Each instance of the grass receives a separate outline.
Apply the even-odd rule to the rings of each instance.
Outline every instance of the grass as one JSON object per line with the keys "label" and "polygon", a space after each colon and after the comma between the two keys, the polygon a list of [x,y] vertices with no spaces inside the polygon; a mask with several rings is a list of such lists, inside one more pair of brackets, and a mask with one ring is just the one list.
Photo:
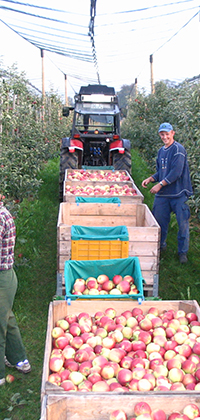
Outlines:
{"label": "grass", "polygon": [[[57,160],[48,162],[41,173],[43,184],[40,190],[38,199],[32,201],[24,200],[20,206],[20,210],[16,222],[17,230],[16,259],[15,268],[17,273],[19,284],[14,306],[14,311],[18,321],[23,339],[32,368],[32,372],[27,375],[23,375],[13,369],[6,368],[6,374],[11,373],[16,377],[14,382],[0,388],[0,420],[8,419],[13,420],[40,420],[40,393],[45,341],[49,304],[56,292],[56,271],[57,267],[56,258],[57,254],[56,239],[57,232],[56,227],[59,207],[58,192],[59,164]],[[200,269],[199,258],[200,242],[199,227],[191,219],[191,235],[189,257],[189,262],[185,265],[180,265],[177,256],[177,226],[174,217],[172,217],[168,236],[168,244],[167,251],[163,254],[160,262],[159,283],[159,296],[164,300],[180,300],[195,299],[200,303]],[[141,181],[149,175],[149,170],[145,162],[135,150],[133,154],[132,173],[134,181],[144,195],[144,201],[151,210],[153,203],[153,198],[147,189],[143,190],[141,186]]]}

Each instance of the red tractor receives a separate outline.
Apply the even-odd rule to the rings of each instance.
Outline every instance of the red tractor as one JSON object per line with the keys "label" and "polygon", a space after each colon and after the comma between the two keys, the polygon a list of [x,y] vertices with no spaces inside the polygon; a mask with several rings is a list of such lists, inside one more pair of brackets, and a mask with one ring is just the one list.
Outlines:
{"label": "red tractor", "polygon": [[[117,170],[127,170],[130,174],[131,168],[131,155],[130,151],[131,145],[130,141],[126,139],[122,139],[120,135],[120,112],[118,98],[113,87],[109,87],[105,85],[90,85],[81,87],[79,92],[75,97],[73,124],[71,136],[62,139],[60,159],[60,196],[61,202],[63,195],[63,184],[66,168],[79,169],[83,167],[102,167],[111,166]],[[65,116],[69,115],[69,108],[65,107],[63,114]]]}

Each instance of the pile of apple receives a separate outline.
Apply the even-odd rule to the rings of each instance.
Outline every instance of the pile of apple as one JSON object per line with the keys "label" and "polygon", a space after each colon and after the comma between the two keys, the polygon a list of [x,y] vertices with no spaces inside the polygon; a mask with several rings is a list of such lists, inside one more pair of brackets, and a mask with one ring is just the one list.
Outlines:
{"label": "pile of apple", "polygon": [[200,390],[200,324],[194,312],[187,313],[182,310],[163,310],[161,314],[156,307],[151,306],[145,314],[141,306],[137,306],[130,310],[126,310],[119,315],[114,308],[109,307],[104,311],[99,310],[92,316],[85,311],[78,314],[69,314],[64,318],[57,321],[55,326],[52,330],[52,349],[49,362],[49,381],[60,386],[67,391],[85,391],[104,392],[113,391],[117,392],[138,391],[142,392],[151,391],[171,391]]}
{"label": "pile of apple", "polygon": [[[133,409],[133,416],[128,420],[192,420],[199,419],[200,415],[200,410],[197,404],[192,403],[188,403],[180,412],[173,409],[173,407],[169,407],[170,413],[168,416],[165,411],[161,408],[159,408],[152,410],[150,405],[143,401],[140,402],[136,403]],[[109,417],[109,420],[127,420],[128,417],[125,411],[120,409],[117,409],[112,412]]]}
{"label": "pile of apple", "polygon": [[135,189],[127,184],[123,185],[122,186],[117,184],[107,185],[95,185],[89,184],[81,186],[80,184],[76,186],[66,185],[65,186],[65,194],[67,195],[96,196],[133,196],[137,195],[137,193]]}
{"label": "pile of apple", "polygon": [[104,295],[108,294],[113,295],[118,295],[129,294],[131,295],[140,293],[139,292],[134,282],[134,278],[129,275],[122,276],[118,274],[113,276],[112,280],[105,274],[100,274],[97,278],[93,277],[89,277],[85,280],[82,278],[77,278],[74,283],[73,288],[71,293],[77,295]]}
{"label": "pile of apple", "polygon": [[130,180],[130,176],[127,175],[125,171],[121,171],[115,170],[116,171],[106,170],[87,170],[82,169],[78,170],[75,170],[68,172],[67,177],[69,180],[82,181],[107,181],[112,182],[125,181]]}

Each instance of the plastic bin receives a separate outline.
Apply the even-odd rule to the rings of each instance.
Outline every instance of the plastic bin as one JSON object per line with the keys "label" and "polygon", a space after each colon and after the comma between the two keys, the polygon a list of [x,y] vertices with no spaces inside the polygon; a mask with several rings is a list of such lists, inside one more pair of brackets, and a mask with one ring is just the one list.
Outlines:
{"label": "plastic bin", "polygon": [[[64,276],[65,284],[66,296],[66,300],[71,301],[69,300],[84,299],[108,299],[112,300],[125,299],[132,299],[140,301],[144,300],[143,287],[143,283],[144,279],[142,277],[140,265],[138,257],[129,257],[127,258],[117,259],[111,260],[105,259],[106,260],[81,261],[69,260],[65,262]],[[130,275],[134,278],[134,282],[139,292],[138,294],[132,295],[128,294],[116,295],[111,294],[99,295],[77,295],[70,293],[72,292],[74,283],[77,278],[82,278],[85,280],[91,276],[97,278],[101,274],[106,274],[111,280],[115,274],[119,274],[123,277],[126,275]]]}
{"label": "plastic bin", "polygon": [[86,227],[82,226],[72,225],[71,228],[71,260],[94,260],[105,259],[126,258],[128,257],[129,249],[129,236],[128,231],[126,226],[104,227]]}

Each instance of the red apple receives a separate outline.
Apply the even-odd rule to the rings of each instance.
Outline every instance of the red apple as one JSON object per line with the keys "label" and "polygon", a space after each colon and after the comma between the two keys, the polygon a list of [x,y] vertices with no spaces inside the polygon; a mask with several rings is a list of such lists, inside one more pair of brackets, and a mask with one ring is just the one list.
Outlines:
{"label": "red apple", "polygon": [[164,410],[157,408],[159,409],[154,409],[151,413],[152,420],[166,420],[167,417],[165,412],[164,411]]}
{"label": "red apple", "polygon": [[68,379],[69,380],[63,380],[65,381],[61,382],[60,386],[66,391],[77,391],[77,387],[72,381]]}
{"label": "red apple", "polygon": [[120,275],[114,275],[112,279],[113,283],[116,285],[118,285],[123,279],[124,278]]}
{"label": "red apple", "polygon": [[97,279],[97,283],[102,284],[106,281],[109,281],[109,277],[107,275],[103,274],[102,274],[98,276]]}
{"label": "red apple", "polygon": [[140,402],[135,404],[134,411],[133,409],[134,414],[136,417],[140,415],[141,414],[147,413],[151,414],[151,409],[150,405],[145,402],[146,401],[142,401]]}
{"label": "red apple", "polygon": [[109,420],[127,420],[127,416],[125,412],[123,410],[117,409],[119,410],[114,410],[110,415]]}
{"label": "red apple", "polygon": [[51,357],[49,363],[49,367],[52,372],[58,372],[62,369],[63,365],[63,359],[59,357]]}
{"label": "red apple", "polygon": [[131,381],[133,377],[132,375],[132,371],[130,369],[122,368],[122,369],[118,371],[117,375],[117,379],[118,381],[121,385],[125,385]]}
{"label": "red apple", "polygon": [[[7,377],[5,378],[7,383],[12,383],[15,379],[15,377],[13,375],[9,374],[5,376]],[[59,383],[56,384],[59,385]],[[55,377],[55,374],[54,375]],[[49,381],[49,378],[48,379]]]}

